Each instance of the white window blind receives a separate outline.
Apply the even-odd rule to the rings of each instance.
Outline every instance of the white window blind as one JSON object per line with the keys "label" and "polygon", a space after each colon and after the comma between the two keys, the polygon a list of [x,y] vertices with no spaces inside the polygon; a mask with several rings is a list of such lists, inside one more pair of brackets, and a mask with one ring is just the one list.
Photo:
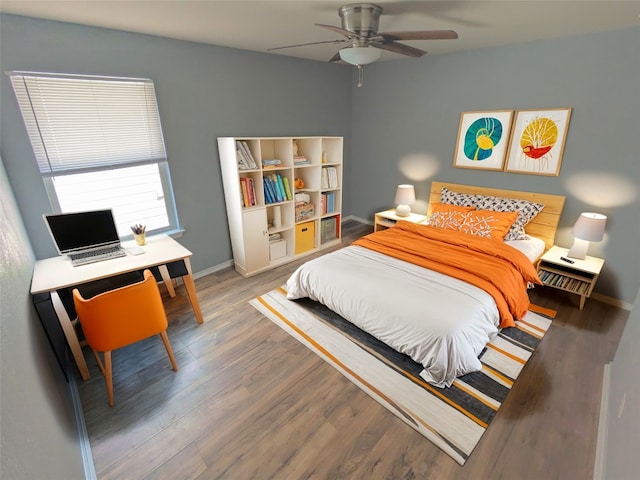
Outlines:
{"label": "white window blind", "polygon": [[10,77],[41,174],[54,211],[65,212],[112,208],[120,237],[131,235],[129,224],[146,223],[148,233],[180,230],[176,210],[153,81],[142,79],[55,74],[35,72],[8,72]]}
{"label": "white window blind", "polygon": [[60,175],[100,169],[167,161],[153,82],[145,79],[119,79],[73,76],[51,76],[14,72],[10,76],[34,150],[40,171],[44,175]]}

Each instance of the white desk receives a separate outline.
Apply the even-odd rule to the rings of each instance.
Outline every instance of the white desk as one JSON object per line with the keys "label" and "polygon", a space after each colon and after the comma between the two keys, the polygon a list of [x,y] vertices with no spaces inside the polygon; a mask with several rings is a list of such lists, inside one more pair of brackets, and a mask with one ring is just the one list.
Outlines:
{"label": "white desk", "polygon": [[[157,266],[170,295],[176,296],[166,264],[176,261],[183,260],[188,273],[182,277],[197,323],[202,324],[203,320],[192,275],[189,258],[192,253],[167,235],[147,236],[147,244],[141,247],[146,252],[135,256],[128,253],[126,256],[81,266],[73,267],[66,256],[59,256],[37,261],[34,267],[30,294],[49,293],[54,308],[81,375],[84,380],[90,377],[80,344],[69,316],[56,290],[130,272]],[[135,241],[122,243],[125,248],[135,246]]]}

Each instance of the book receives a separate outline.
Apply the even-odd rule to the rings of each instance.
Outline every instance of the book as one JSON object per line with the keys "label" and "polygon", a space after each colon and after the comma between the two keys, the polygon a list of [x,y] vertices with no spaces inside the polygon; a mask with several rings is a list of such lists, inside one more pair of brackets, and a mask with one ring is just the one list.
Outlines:
{"label": "book", "polygon": [[288,201],[292,200],[292,193],[289,185],[288,178],[287,176],[283,177],[283,182],[285,190],[286,198]]}
{"label": "book", "polygon": [[263,187],[265,199],[266,204],[273,203],[273,200],[267,184],[268,180],[265,178],[263,178]]}
{"label": "book", "polygon": [[248,178],[247,187],[250,205],[256,205],[255,183],[253,179],[254,178]]}
{"label": "book", "polygon": [[241,176],[240,181],[242,194],[243,202],[243,206],[246,207],[250,206],[248,193],[247,186],[247,178]]}
{"label": "book", "polygon": [[321,172],[321,189],[325,189],[329,188],[329,181],[328,170],[327,168],[323,168]]}
{"label": "book", "polygon": [[284,191],[282,187],[281,178],[279,174],[275,175],[274,173],[274,185],[276,189],[277,195],[279,199],[280,203],[281,202],[285,200],[285,196]]}
{"label": "book", "polygon": [[338,184],[337,171],[336,167],[329,167],[327,168],[328,172],[328,187],[331,188],[338,188]]}
{"label": "book", "polygon": [[270,181],[275,194],[274,196],[277,202],[281,202],[283,201],[283,197],[281,192],[279,188],[276,174],[273,174],[269,176]]}
{"label": "book", "polygon": [[270,201],[270,203],[275,203],[279,200],[277,200],[277,196],[274,189],[272,180],[268,177],[264,177],[264,181],[267,189],[269,193]]}
{"label": "book", "polygon": [[282,199],[282,201],[286,201],[287,199],[286,190],[285,192],[284,183],[281,174],[277,174],[276,177],[278,185],[278,187],[280,191]]}

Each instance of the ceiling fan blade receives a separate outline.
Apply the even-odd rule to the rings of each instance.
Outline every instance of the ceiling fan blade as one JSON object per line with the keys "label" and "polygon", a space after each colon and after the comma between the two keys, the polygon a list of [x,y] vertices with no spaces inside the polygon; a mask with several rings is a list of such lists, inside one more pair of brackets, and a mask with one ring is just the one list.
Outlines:
{"label": "ceiling fan blade", "polygon": [[362,36],[355,33],[336,26],[321,24],[314,24],[317,26],[328,29],[337,33],[341,34],[350,38],[366,38]]}
{"label": "ceiling fan blade", "polygon": [[389,32],[379,33],[376,35],[382,37],[384,41],[407,40],[427,40],[450,39],[457,39],[458,35],[455,31],[449,30],[429,30],[425,31],[411,31]]}
{"label": "ceiling fan blade", "polygon": [[339,52],[339,51],[328,61],[331,62],[335,62],[341,60],[341,58]]}
{"label": "ceiling fan blade", "polygon": [[323,41],[307,43],[291,45],[271,48],[268,48],[267,51],[270,51],[290,48],[306,46],[324,44],[334,44],[345,43],[348,41],[343,39],[339,39],[337,40]]}
{"label": "ceiling fan blade", "polygon": [[427,52],[410,46],[399,43],[394,42],[382,43],[372,42],[371,46],[382,49],[408,56],[413,57],[420,57],[428,53]]}

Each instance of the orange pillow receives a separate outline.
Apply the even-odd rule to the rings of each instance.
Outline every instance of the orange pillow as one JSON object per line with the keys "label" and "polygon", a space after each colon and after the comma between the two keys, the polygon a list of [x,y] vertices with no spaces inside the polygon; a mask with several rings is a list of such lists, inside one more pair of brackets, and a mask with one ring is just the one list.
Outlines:
{"label": "orange pillow", "polygon": [[486,210],[477,210],[466,213],[463,225],[461,225],[459,230],[464,233],[479,236],[490,238],[500,241],[504,239],[511,226],[518,217],[518,212],[501,212]]}
{"label": "orange pillow", "polygon": [[472,206],[460,206],[438,203],[433,203],[431,206],[431,215],[429,218],[429,225],[439,228],[454,230],[458,231],[465,221],[465,215],[476,208]]}

